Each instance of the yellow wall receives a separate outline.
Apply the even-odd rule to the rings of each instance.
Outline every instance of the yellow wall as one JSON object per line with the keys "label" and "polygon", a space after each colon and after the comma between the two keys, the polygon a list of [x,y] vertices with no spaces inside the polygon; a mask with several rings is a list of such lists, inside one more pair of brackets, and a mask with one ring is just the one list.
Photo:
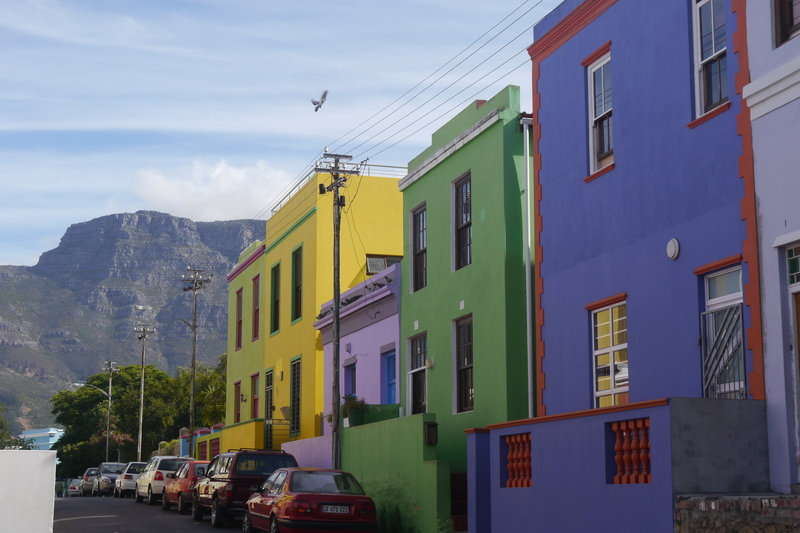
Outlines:
{"label": "yellow wall", "polygon": [[[299,357],[301,361],[300,433],[295,438],[308,438],[320,435],[320,414],[331,410],[323,401],[324,364],[321,340],[313,325],[321,305],[333,298],[333,193],[319,195],[319,183],[330,184],[330,174],[317,174],[302,187],[268,220],[264,255],[234,280],[229,287],[229,347],[235,342],[236,290],[244,286],[245,323],[250,316],[248,288],[258,270],[261,275],[261,339],[251,344],[246,333],[243,348],[237,352],[229,348],[228,364],[228,424],[233,424],[234,382],[241,380],[242,394],[251,399],[250,375],[260,370],[261,406],[259,415],[269,419],[263,408],[264,371],[272,369],[274,373],[273,401],[275,410],[272,416],[282,419],[281,408],[290,405],[290,381],[291,361]],[[340,286],[342,293],[366,279],[366,254],[402,256],[402,197],[395,178],[363,176],[351,176],[346,187],[339,191],[347,200],[342,212],[340,248]],[[292,321],[292,253],[302,245],[302,317]],[[280,263],[279,330],[271,334],[272,268]],[[249,400],[242,408],[242,422],[249,417]],[[256,443],[242,444],[237,443],[236,447],[257,447]],[[260,349],[263,356],[260,362],[255,361]],[[240,262],[247,260],[247,253],[242,253]]]}

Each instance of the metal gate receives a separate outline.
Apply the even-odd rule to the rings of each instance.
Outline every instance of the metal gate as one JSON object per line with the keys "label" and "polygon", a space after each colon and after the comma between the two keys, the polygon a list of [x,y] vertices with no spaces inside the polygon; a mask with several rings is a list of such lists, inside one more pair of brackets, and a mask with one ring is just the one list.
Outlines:
{"label": "metal gate", "polygon": [[710,398],[747,399],[743,330],[742,304],[732,306],[704,313],[701,316],[704,397]]}

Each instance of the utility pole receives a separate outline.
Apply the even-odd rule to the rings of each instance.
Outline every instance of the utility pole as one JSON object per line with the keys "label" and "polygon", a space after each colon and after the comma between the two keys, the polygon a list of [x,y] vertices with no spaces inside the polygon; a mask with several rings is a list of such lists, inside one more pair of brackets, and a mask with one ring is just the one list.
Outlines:
{"label": "utility pole", "polygon": [[359,168],[347,169],[343,162],[340,167],[340,161],[348,161],[352,159],[350,155],[330,154],[326,151],[322,157],[333,160],[333,166],[329,161],[316,166],[314,171],[330,173],[332,177],[332,181],[330,185],[319,184],[319,193],[333,192],[333,227],[334,231],[333,252],[333,331],[333,361],[332,410],[333,425],[332,438],[332,465],[334,469],[341,469],[341,442],[342,422],[340,408],[340,385],[339,370],[340,348],[340,230],[341,208],[344,204],[344,197],[339,195],[339,188],[345,186],[347,181],[347,175],[355,175],[360,173]]}
{"label": "utility pole", "polygon": [[154,328],[141,324],[138,328],[134,328],[133,332],[138,334],[138,339],[142,341],[141,358],[140,398],[139,413],[138,439],[137,444],[137,462],[141,462],[142,443],[143,433],[143,409],[144,389],[145,369],[146,347],[147,334],[154,333]]}
{"label": "utility pole", "polygon": [[103,370],[108,372],[108,391],[107,395],[108,397],[107,420],[106,447],[105,462],[109,462],[109,450],[110,428],[110,416],[112,401],[112,377],[114,372],[119,371],[119,369],[114,366],[118,363],[111,361],[106,361]]}
{"label": "utility pole", "polygon": [[187,269],[188,274],[181,276],[182,282],[189,284],[184,287],[184,291],[192,291],[193,295],[193,311],[191,327],[192,333],[192,345],[190,379],[190,405],[189,440],[188,444],[189,448],[189,456],[193,456],[193,433],[195,429],[195,380],[197,329],[197,292],[212,280],[212,276],[202,277],[205,270],[193,269],[190,265]]}

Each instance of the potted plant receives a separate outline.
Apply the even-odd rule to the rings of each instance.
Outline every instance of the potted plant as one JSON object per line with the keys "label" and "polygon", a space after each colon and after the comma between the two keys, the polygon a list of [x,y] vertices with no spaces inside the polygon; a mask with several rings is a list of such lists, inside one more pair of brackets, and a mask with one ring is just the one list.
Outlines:
{"label": "potted plant", "polygon": [[[367,404],[365,399],[357,397],[355,394],[348,394],[343,396],[342,395],[343,402],[341,405],[340,410],[342,418],[348,418],[350,427],[361,425],[363,424],[364,414],[370,410],[369,405]],[[333,425],[333,417],[332,413],[328,413],[326,417],[329,423]]]}

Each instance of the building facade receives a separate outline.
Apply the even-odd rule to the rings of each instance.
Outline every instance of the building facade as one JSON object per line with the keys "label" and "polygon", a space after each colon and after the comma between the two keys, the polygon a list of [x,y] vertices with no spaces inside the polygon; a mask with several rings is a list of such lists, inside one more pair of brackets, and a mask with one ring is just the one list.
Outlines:
{"label": "building facade", "polygon": [[800,32],[800,5],[789,1],[747,2],[747,40],[749,53],[750,83],[742,91],[748,103],[752,126],[756,199],[759,217],[759,253],[761,260],[765,376],[769,434],[771,487],[778,492],[798,492],[800,456],[800,424],[798,420],[800,409],[800,370],[798,364],[798,310],[800,299],[800,215],[796,206],[800,193],[800,137]]}

